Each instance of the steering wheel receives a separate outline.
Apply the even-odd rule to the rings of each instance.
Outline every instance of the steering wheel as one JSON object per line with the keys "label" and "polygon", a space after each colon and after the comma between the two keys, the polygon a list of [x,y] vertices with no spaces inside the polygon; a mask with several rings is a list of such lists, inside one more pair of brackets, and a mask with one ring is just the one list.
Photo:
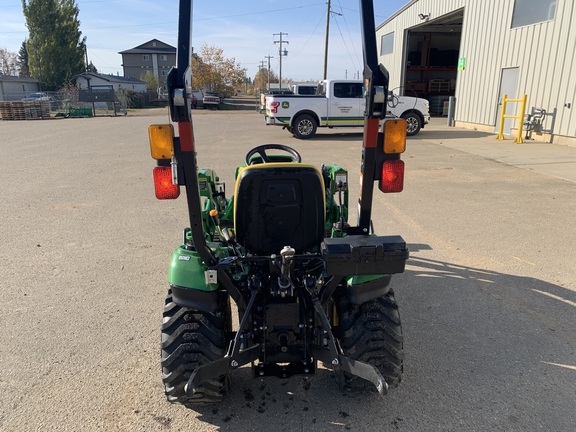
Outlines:
{"label": "steering wheel", "polygon": [[288,146],[279,144],[265,144],[254,148],[247,153],[246,158],[246,165],[250,165],[255,162],[250,160],[254,155],[258,154],[261,158],[264,163],[269,163],[278,161],[278,158],[271,158],[267,153],[268,150],[281,150],[289,154],[291,156],[285,156],[283,155],[279,158],[286,158],[290,157],[291,162],[301,163],[301,157],[299,153],[294,149]]}

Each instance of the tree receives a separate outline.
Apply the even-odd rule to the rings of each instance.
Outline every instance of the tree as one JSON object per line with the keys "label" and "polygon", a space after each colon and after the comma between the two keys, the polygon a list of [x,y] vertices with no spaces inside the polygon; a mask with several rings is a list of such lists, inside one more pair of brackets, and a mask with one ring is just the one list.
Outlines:
{"label": "tree", "polygon": [[29,35],[26,45],[28,56],[28,64],[31,76],[39,80],[47,90],[55,90],[61,87],[75,75],[85,71],[85,39],[79,29],[80,23],[78,18],[79,10],[74,0],[22,0],[23,10]]}
{"label": "tree", "polygon": [[192,69],[193,87],[200,89],[207,89],[212,92],[215,92],[221,95],[233,95],[238,88],[243,88],[245,80],[245,70],[236,62],[234,58],[228,59],[224,58],[222,49],[214,46],[203,45],[199,55],[192,58]]}
{"label": "tree", "polygon": [[254,88],[264,91],[268,89],[268,82],[273,83],[278,83],[279,79],[277,75],[271,69],[269,74],[267,68],[260,68],[254,79]]}
{"label": "tree", "polygon": [[140,78],[142,81],[146,82],[147,88],[147,90],[152,91],[157,91],[160,86],[159,80],[157,76],[151,71],[149,70],[144,73]]}
{"label": "tree", "polygon": [[86,68],[86,71],[89,72],[98,73],[98,71],[95,65],[94,65],[91,60]]}
{"label": "tree", "polygon": [[26,41],[27,40],[23,41],[18,53],[17,64],[18,64],[19,72],[19,77],[30,77],[30,72],[28,64],[28,54],[26,46]]}
{"label": "tree", "polygon": [[17,76],[17,54],[8,50],[4,48],[0,48],[0,75],[4,75]]}

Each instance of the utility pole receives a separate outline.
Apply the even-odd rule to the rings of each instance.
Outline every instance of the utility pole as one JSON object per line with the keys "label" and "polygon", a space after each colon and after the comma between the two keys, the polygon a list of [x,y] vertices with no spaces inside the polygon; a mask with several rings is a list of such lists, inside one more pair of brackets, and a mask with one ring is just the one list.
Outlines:
{"label": "utility pole", "polygon": [[328,0],[327,3],[326,27],[325,44],[324,67],[323,75],[323,79],[326,80],[327,78],[327,69],[328,57],[329,35],[329,28],[331,12],[341,16],[343,15],[338,13],[331,11],[331,0]]}
{"label": "utility pole", "polygon": [[283,50],[282,47],[283,43],[288,44],[290,43],[287,41],[283,41],[282,37],[288,35],[288,33],[284,33],[280,32],[279,34],[273,34],[273,36],[279,36],[279,41],[274,41],[275,44],[279,42],[279,89],[283,88],[282,87],[282,57],[287,55],[288,54],[287,50]]}
{"label": "utility pole", "polygon": [[87,45],[85,42],[84,46],[85,62],[85,71],[88,71],[88,64],[89,66],[88,60]]}
{"label": "utility pole", "polygon": [[324,66],[323,73],[323,79],[326,80],[327,78],[327,68],[328,54],[329,32],[330,15],[331,5],[331,0],[328,0],[327,3],[326,27],[325,44]]}
{"label": "utility pole", "polygon": [[247,95],[248,93],[248,85],[247,70],[248,69],[244,68],[244,78],[245,88],[244,95]]}
{"label": "utility pole", "polygon": [[270,59],[274,58],[275,57],[269,55],[264,57],[268,60],[268,83],[267,88],[269,92],[270,90]]}
{"label": "utility pole", "polygon": [[264,61],[260,61],[259,68],[259,82],[264,80],[263,79],[262,73],[265,68],[266,62]]}

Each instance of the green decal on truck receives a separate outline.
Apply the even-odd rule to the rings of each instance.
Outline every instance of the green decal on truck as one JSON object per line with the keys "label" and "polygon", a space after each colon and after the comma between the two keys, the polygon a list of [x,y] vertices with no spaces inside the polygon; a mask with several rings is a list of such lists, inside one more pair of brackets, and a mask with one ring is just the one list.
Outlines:
{"label": "green decal on truck", "polygon": [[286,109],[289,108],[289,102],[287,101],[283,101],[282,104],[282,108]]}

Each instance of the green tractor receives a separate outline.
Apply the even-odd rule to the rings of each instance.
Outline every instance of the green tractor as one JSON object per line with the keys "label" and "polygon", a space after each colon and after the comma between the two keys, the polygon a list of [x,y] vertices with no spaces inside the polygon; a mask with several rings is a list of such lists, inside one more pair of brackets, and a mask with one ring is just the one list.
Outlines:
{"label": "green tractor", "polygon": [[[353,385],[355,377],[371,382],[382,395],[400,382],[403,368],[403,339],[398,308],[390,285],[391,275],[404,271],[408,250],[401,236],[375,236],[371,221],[371,208],[375,181],[382,192],[400,192],[403,187],[404,163],[399,156],[405,149],[406,125],[403,119],[384,120],[389,73],[377,63],[375,30],[372,0],[360,0],[364,42],[366,110],[361,167],[362,177],[357,225],[348,224],[348,172],[340,166],[326,164],[320,167],[304,163],[295,149],[279,144],[259,145],[248,151],[244,164],[237,169],[233,197],[227,197],[216,173],[210,169],[199,169],[197,165],[191,115],[190,29],[192,8],[190,0],[180,0],[177,65],[168,76],[171,117],[178,130],[177,137],[171,124],[150,126],[149,133],[152,157],[158,162],[154,170],[155,193],[158,199],[175,199],[185,189],[191,227],[184,229],[182,244],[173,253],[168,276],[169,288],[165,303],[161,332],[161,355],[162,379],[168,401],[190,407],[222,401],[229,390],[232,371],[250,363],[255,377],[312,375],[317,371],[319,362],[332,369],[341,388]],[[239,325],[232,327],[232,301],[237,306]]]}

